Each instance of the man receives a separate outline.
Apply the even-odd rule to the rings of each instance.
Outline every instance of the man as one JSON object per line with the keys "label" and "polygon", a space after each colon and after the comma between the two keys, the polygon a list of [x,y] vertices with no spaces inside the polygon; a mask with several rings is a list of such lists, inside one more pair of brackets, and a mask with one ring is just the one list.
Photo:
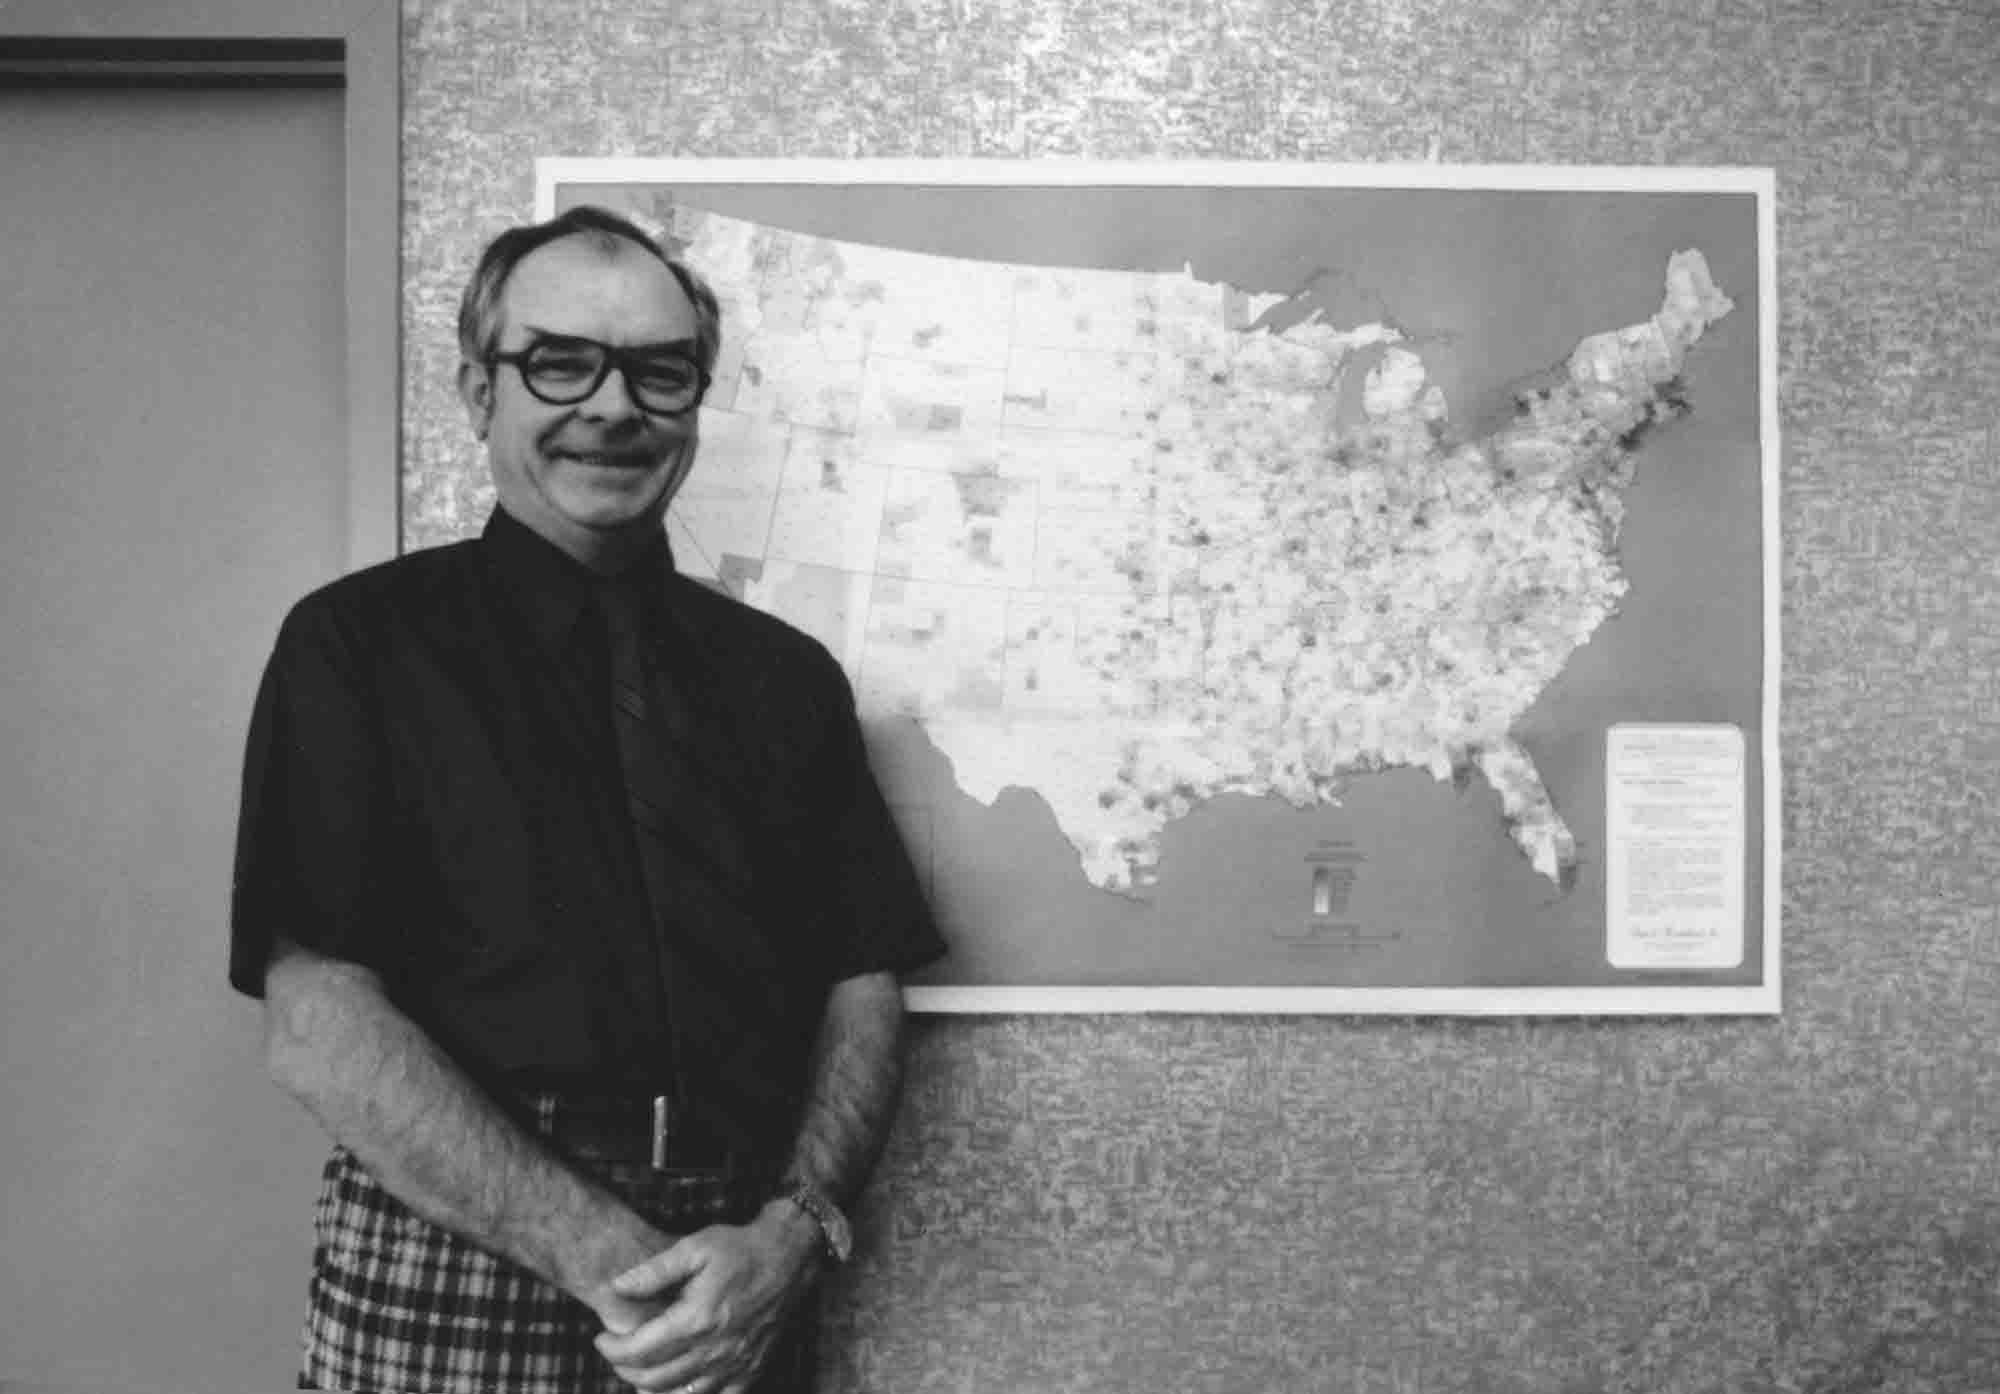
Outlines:
{"label": "man", "polygon": [[695,459],[699,408],[719,347],[714,293],[636,227],[604,210],[581,209],[495,239],[461,302],[459,394],[488,456],[499,502],[480,539],[409,554],[315,591],[287,616],[261,686],[248,741],[233,910],[231,982],[265,1001],[268,1068],[336,1141],[322,1181],[302,1388],[563,1391],[625,1388],[719,1394],[805,1390],[811,1378],[809,1295],[818,1272],[847,1254],[846,1206],[877,1158],[899,1091],[900,974],[943,950],[867,764],[846,678],[824,649],[796,631],[674,573],[662,516]]}

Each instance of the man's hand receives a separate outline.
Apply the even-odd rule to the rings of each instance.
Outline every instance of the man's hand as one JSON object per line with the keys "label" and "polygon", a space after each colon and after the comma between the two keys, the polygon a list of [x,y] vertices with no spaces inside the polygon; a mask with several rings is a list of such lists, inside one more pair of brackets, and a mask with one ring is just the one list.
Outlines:
{"label": "man's hand", "polygon": [[[818,1270],[822,1239],[817,1223],[788,1201],[777,1200],[746,1226],[713,1226],[686,1237],[612,1280],[612,1296],[659,1311],[658,1315],[623,1333],[610,1329],[596,1339],[597,1347],[624,1380],[641,1390],[696,1394],[745,1394]],[[594,1304],[601,1316],[618,1309]]]}
{"label": "man's hand", "polygon": [[[655,1297],[630,1296],[618,1286],[618,1276],[625,1276],[621,1272],[578,1292],[577,1296],[590,1308],[608,1333],[622,1335],[629,1333],[661,1314],[667,1304]],[[654,1262],[675,1244],[673,1237],[648,1226],[642,1226],[643,1232],[651,1236],[652,1242],[636,1250],[637,1254],[652,1255],[647,1263]],[[630,1263],[636,1255],[628,1250],[623,1261]],[[643,1271],[647,1264],[643,1263],[631,1272]]]}

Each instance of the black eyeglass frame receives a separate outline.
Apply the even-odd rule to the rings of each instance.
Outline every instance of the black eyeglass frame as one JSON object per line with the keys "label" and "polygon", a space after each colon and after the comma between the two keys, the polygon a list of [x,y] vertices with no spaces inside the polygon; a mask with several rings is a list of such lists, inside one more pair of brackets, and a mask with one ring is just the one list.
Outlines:
{"label": "black eyeglass frame", "polygon": [[[654,351],[650,346],[620,347],[578,336],[539,335],[519,350],[508,352],[493,351],[487,358],[489,373],[493,365],[506,364],[514,367],[529,395],[550,406],[575,406],[595,396],[614,369],[622,375],[628,398],[647,415],[677,419],[699,408],[713,382],[710,372],[691,355],[674,354],[693,368],[697,379],[693,398],[685,405],[671,410],[648,406],[635,387],[631,367]],[[535,353],[550,346],[579,350],[590,349],[601,355],[599,366],[586,387],[575,395],[554,396],[536,386],[526,367],[526,361]]]}

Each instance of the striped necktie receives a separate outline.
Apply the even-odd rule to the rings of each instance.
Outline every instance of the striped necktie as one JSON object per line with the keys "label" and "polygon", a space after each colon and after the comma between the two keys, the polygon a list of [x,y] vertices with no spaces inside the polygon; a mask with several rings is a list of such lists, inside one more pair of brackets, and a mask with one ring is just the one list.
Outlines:
{"label": "striped necktie", "polygon": [[638,858],[650,902],[679,1075],[681,1103],[698,1101],[703,1120],[747,1152],[779,1126],[789,1129],[788,1102],[763,1056],[776,1044],[771,1035],[780,989],[754,912],[749,857],[727,792],[697,757],[697,730],[689,703],[669,678],[642,588],[624,579],[602,584],[596,589],[609,643],[613,726]]}

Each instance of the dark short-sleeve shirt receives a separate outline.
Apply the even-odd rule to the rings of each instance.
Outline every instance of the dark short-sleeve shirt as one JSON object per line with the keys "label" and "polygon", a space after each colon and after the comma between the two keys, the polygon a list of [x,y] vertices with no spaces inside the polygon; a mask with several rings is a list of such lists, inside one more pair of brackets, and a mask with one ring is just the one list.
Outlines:
{"label": "dark short-sleeve shirt", "polygon": [[[302,599],[285,619],[258,693],[247,744],[236,856],[230,982],[257,997],[274,935],[377,971],[393,1001],[476,1077],[499,1089],[656,1090],[671,1047],[651,906],[636,858],[610,721],[608,660],[590,572],[500,509],[478,539],[421,551],[342,578]],[[913,969],[940,956],[944,947],[869,765],[845,674],[815,639],[674,571],[663,540],[653,558],[680,682],[695,693],[696,740],[708,769],[725,771],[715,804],[751,853],[757,961],[771,966],[773,1018],[741,1026],[773,1037],[785,1088],[798,1096],[828,987],[849,975]]]}

